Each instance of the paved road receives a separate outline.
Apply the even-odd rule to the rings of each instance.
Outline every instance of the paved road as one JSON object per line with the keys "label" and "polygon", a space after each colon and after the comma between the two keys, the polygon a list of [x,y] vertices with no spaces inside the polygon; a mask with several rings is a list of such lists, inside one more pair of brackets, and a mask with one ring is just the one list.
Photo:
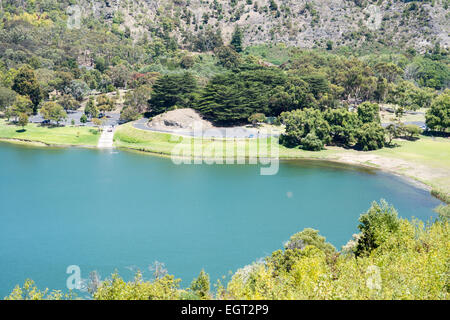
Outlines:
{"label": "paved road", "polygon": [[99,148],[113,148],[113,140],[115,128],[111,126],[103,126],[102,128],[103,130],[97,146]]}
{"label": "paved road", "polygon": [[260,138],[272,136],[279,136],[279,133],[269,133],[265,134],[260,130],[256,128],[238,127],[215,127],[217,128],[203,130],[202,132],[194,132],[194,130],[176,129],[172,131],[166,130],[162,130],[150,128],[147,124],[149,119],[147,118],[143,118],[138,120],[133,123],[133,127],[139,129],[148,131],[161,132],[169,133],[178,135],[191,136],[193,137],[200,136],[212,138],[257,138],[258,134]]}
{"label": "paved road", "polygon": [[[73,119],[75,124],[75,125],[84,126],[94,126],[92,122],[89,121],[85,124],[84,124],[80,122],[80,117],[82,116],[83,112],[79,111],[70,111],[66,113],[68,117],[66,120],[60,122],[61,125],[71,125]],[[105,114],[107,118],[107,119],[104,124],[106,126],[117,126],[119,123],[120,114],[111,112],[106,112]],[[44,119],[39,113],[38,115],[34,115],[29,118],[29,121],[33,123],[41,123],[45,120]]]}
{"label": "paved road", "polygon": [[[426,126],[425,122],[421,121],[414,121],[410,122],[403,122],[403,124],[407,125],[411,124],[416,125],[423,129],[427,128],[426,127]],[[382,123],[383,128],[384,127],[388,127],[387,126],[392,123]]]}

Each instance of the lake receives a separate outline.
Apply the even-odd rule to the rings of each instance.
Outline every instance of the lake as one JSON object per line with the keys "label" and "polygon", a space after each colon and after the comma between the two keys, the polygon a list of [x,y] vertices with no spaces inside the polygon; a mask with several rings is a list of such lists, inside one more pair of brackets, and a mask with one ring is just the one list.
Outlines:
{"label": "lake", "polygon": [[141,269],[148,280],[152,274],[148,267],[155,261],[163,262],[170,273],[183,280],[182,285],[187,287],[202,268],[215,279],[234,271],[280,248],[291,235],[307,227],[315,228],[339,249],[357,232],[358,216],[369,208],[372,201],[383,198],[395,206],[401,217],[415,217],[426,220],[435,215],[432,209],[440,203],[427,192],[416,187],[395,176],[378,171],[316,161],[283,162],[277,175],[261,177],[258,165],[176,165],[169,159],[122,151],[78,149],[36,148],[0,143],[0,298],[8,295],[16,284],[23,284],[26,278],[32,278],[40,288],[65,289],[67,276],[66,269],[69,265],[79,265],[84,279],[95,269],[103,279],[115,271],[129,280],[137,269]]}

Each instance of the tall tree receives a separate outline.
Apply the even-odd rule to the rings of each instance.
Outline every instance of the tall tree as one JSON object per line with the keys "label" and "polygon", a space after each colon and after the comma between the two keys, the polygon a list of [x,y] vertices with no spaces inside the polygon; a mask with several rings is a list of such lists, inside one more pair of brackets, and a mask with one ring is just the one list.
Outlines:
{"label": "tall tree", "polygon": [[16,99],[16,93],[12,90],[4,87],[0,87],[0,111],[2,111],[12,106]]}
{"label": "tall tree", "polygon": [[12,89],[21,95],[25,95],[29,97],[33,104],[33,111],[36,115],[38,106],[43,97],[42,96],[42,92],[33,70],[28,66],[24,66],[19,69],[17,74],[14,79],[14,83],[13,84]]}
{"label": "tall tree", "polygon": [[430,109],[426,112],[426,124],[430,129],[434,130],[445,131],[450,128],[450,90],[448,89],[435,99],[432,104]]}
{"label": "tall tree", "polygon": [[230,44],[234,49],[237,52],[242,52],[243,50],[243,32],[241,28],[237,25],[236,26],[233,32]]}
{"label": "tall tree", "polygon": [[44,104],[40,110],[40,112],[44,119],[52,121],[55,121],[58,126],[60,121],[67,118],[67,114],[64,110],[62,106],[57,103],[50,101]]}
{"label": "tall tree", "polygon": [[150,100],[149,99],[150,110],[152,114],[160,114],[175,106],[184,108],[193,107],[196,96],[197,88],[198,88],[196,79],[191,74],[187,72],[182,74],[172,74],[166,75],[158,79],[153,86],[153,91]]}

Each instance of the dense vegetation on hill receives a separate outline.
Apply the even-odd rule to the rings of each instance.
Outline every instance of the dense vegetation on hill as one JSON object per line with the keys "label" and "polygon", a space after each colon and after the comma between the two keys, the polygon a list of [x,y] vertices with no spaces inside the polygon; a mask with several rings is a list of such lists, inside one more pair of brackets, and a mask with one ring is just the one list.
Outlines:
{"label": "dense vegetation on hill", "polygon": [[[220,28],[211,29],[210,20],[215,14],[202,17],[204,28],[192,37],[205,37],[201,40],[191,39],[187,42],[174,36],[176,28],[184,28],[175,18],[183,20],[190,8],[180,16],[175,13],[182,7],[183,1],[168,2],[156,9],[157,23],[150,26],[136,22],[141,15],[129,9],[134,2],[125,2],[120,6],[113,1],[92,3],[93,12],[79,9],[82,2],[45,0],[17,3],[3,0],[0,18],[0,109],[8,119],[26,124],[29,116],[39,111],[48,120],[58,123],[66,117],[66,111],[85,106],[82,122],[91,121],[101,124],[97,118],[101,112],[115,110],[116,101],[103,95],[94,100],[86,98],[93,92],[107,93],[122,89],[131,89],[124,98],[121,118],[126,121],[138,119],[145,111],[152,116],[174,108],[192,107],[196,109],[206,118],[219,125],[231,125],[247,123],[266,116],[278,117],[287,129],[281,141],[288,146],[297,146],[311,150],[320,150],[327,144],[334,144],[366,150],[373,150],[390,144],[392,137],[406,136],[412,132],[420,133],[420,129],[395,126],[388,129],[389,141],[384,138],[385,132],[378,121],[367,121],[362,114],[368,105],[376,111],[375,103],[390,103],[397,106],[396,113],[400,119],[405,111],[431,107],[427,116],[427,125],[431,130],[447,131],[449,118],[448,93],[441,93],[450,85],[449,52],[437,42],[427,47],[422,55],[410,47],[404,47],[398,50],[378,49],[369,54],[358,53],[347,46],[333,46],[329,42],[325,49],[308,50],[272,44],[245,47],[249,40],[242,25],[234,22],[229,42],[221,35]],[[225,14],[217,1],[210,5],[228,24],[233,19]],[[290,7],[271,1],[268,5],[269,11],[280,12]],[[425,10],[424,4],[413,2],[407,6],[416,6],[410,11]],[[445,3],[431,3],[433,7],[446,11]],[[135,32],[131,32],[129,18],[137,24]],[[182,49],[209,51],[199,55]],[[239,0],[229,4],[233,10],[239,6]],[[359,106],[357,115],[348,108]],[[364,7],[367,3],[361,2],[353,5]],[[314,10],[308,2],[306,11]],[[152,4],[146,2],[144,8]]]}
{"label": "dense vegetation on hill", "polygon": [[[323,48],[305,49],[287,46],[268,39],[266,45],[251,45],[259,42],[249,36],[248,26],[237,13],[250,11],[264,18],[264,26],[279,20],[293,19],[298,6],[287,2],[231,1],[226,3],[189,1],[189,7],[185,1],[96,1],[92,2],[41,0],[19,2],[2,0],[0,10],[0,109],[7,118],[26,124],[26,118],[40,110],[47,120],[58,123],[67,116],[65,112],[84,106],[85,116],[81,120],[101,123],[96,119],[101,112],[115,110],[117,101],[104,95],[94,100],[87,97],[93,93],[115,92],[119,89],[129,90],[123,102],[122,120],[137,120],[144,112],[153,115],[175,108],[191,107],[196,109],[206,118],[219,125],[232,125],[253,122],[257,114],[261,120],[266,116],[278,117],[288,128],[282,143],[316,151],[331,143],[366,150],[380,148],[389,143],[382,137],[384,132],[378,121],[366,121],[361,118],[362,107],[377,103],[390,103],[396,106],[399,120],[405,111],[431,107],[427,116],[427,125],[431,130],[446,131],[448,127],[448,93],[443,92],[450,84],[449,54],[445,40],[440,38],[416,49],[403,43],[395,50],[379,45],[376,39],[366,35],[362,48],[372,48],[369,54],[356,43],[328,43]],[[402,19],[431,15],[440,17],[448,11],[446,1],[417,2],[387,1],[345,1],[341,7],[350,8],[353,16],[362,10],[370,16],[378,10],[403,10]],[[318,17],[325,8],[319,9],[311,2],[306,2],[300,11]],[[392,137],[408,135],[408,128],[394,126],[387,134]],[[302,118],[312,115],[318,119],[305,127]],[[322,18],[311,19],[312,25],[321,24]],[[350,110],[359,105],[358,117]],[[156,19],[151,22],[145,19],[144,13]],[[229,30],[229,36],[222,35],[221,30]],[[202,12],[201,21],[195,16]],[[393,34],[402,33],[398,28]]]}
{"label": "dense vegetation on hill", "polygon": [[[169,274],[160,263],[155,266],[154,280],[143,279],[142,274],[138,272],[134,280],[127,282],[117,274],[113,274],[111,278],[101,281],[94,272],[85,286],[93,299],[103,300],[128,299],[287,299],[449,299],[448,257],[450,253],[448,217],[448,207],[439,207],[440,219],[425,224],[418,220],[409,221],[398,217],[396,210],[382,200],[379,204],[374,202],[368,211],[360,216],[358,226],[360,233],[355,235],[339,252],[314,229],[306,229],[292,236],[282,250],[277,250],[263,260],[244,267],[233,274],[230,281],[224,287],[219,280],[213,291],[208,274],[202,270],[197,278],[193,280],[189,288],[183,289],[179,287],[180,280]],[[39,290],[29,279],[23,287],[17,286],[6,299],[56,299],[75,298],[58,291],[49,292]]]}

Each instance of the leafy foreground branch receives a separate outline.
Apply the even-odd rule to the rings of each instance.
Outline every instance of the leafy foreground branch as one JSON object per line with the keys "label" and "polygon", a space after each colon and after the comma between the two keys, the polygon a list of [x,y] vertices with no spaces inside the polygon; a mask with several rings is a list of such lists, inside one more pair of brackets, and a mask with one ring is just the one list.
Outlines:
{"label": "leafy foreground branch", "polygon": [[[90,286],[93,299],[104,300],[127,299],[299,299],[448,299],[450,286],[449,277],[449,257],[450,249],[448,219],[450,213],[449,206],[437,208],[439,216],[434,222],[426,224],[418,220],[409,221],[398,217],[396,210],[382,199],[379,203],[374,202],[369,210],[359,217],[359,232],[339,252],[320,235],[317,230],[307,229],[292,236],[282,250],[277,250],[263,260],[238,270],[225,287],[218,282],[215,292],[211,291],[209,276],[202,270],[198,278],[193,280],[189,288],[181,289],[179,285],[180,280],[171,275],[158,273],[153,281],[144,281],[139,271],[133,281],[126,282],[117,274],[113,274],[111,279]],[[31,280],[27,281],[22,289],[18,285],[7,299],[74,299],[73,295],[65,295],[58,291],[38,290]]]}

